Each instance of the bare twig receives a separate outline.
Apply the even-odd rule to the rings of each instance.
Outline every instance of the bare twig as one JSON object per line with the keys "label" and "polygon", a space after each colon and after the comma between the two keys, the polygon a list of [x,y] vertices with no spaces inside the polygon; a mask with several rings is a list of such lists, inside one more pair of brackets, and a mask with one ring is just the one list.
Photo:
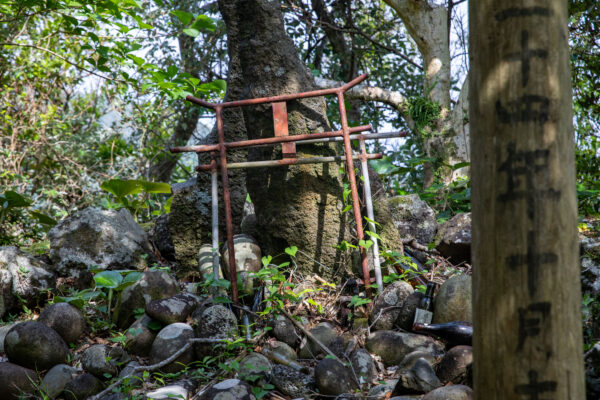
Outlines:
{"label": "bare twig", "polygon": [[299,329],[312,341],[324,350],[327,354],[331,356],[342,364],[344,364],[333,352],[318,339],[305,328],[297,321],[293,317],[293,316],[283,309],[279,310]]}

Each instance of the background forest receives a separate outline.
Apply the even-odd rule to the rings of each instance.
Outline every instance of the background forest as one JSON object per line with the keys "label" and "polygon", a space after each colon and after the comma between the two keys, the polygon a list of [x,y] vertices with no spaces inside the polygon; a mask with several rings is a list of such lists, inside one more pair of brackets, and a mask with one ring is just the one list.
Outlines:
{"label": "background forest", "polygon": [[[142,223],[169,209],[164,187],[135,184],[117,189],[106,182],[112,179],[177,182],[193,177],[194,158],[173,158],[166,153],[167,146],[195,143],[210,130],[214,120],[211,113],[183,101],[186,94],[218,102],[224,96],[227,74],[226,29],[215,2],[179,0],[111,1],[0,1],[0,144],[0,244],[36,245],[44,247],[44,231],[70,212],[92,204],[108,208],[128,206]],[[389,191],[397,193],[418,193],[436,209],[442,219],[469,208],[469,178],[444,179],[443,168],[465,168],[467,160],[449,165],[440,155],[426,149],[427,139],[435,135],[441,107],[432,94],[437,86],[424,84],[423,57],[397,12],[382,1],[324,0],[301,1],[287,0],[282,2],[287,32],[297,46],[297,51],[320,84],[349,80],[363,72],[370,72],[369,85],[381,90],[389,99],[366,98],[350,100],[350,118],[353,125],[372,123],[374,130],[411,130],[411,135],[400,145],[380,145],[387,157],[370,165],[382,175]],[[570,34],[577,154],[577,178],[581,215],[600,213],[600,142],[600,44],[597,33],[600,16],[600,6],[595,1],[570,1]],[[456,103],[468,70],[466,10],[461,1],[444,3],[450,28],[448,34],[451,61],[450,106]]]}

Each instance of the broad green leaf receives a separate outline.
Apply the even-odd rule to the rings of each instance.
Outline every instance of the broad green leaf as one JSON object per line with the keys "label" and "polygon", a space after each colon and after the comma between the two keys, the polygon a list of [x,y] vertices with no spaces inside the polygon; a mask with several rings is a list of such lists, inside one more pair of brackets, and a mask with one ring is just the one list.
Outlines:
{"label": "broad green leaf", "polygon": [[195,20],[191,26],[191,28],[198,30],[205,30],[214,31],[216,27],[216,26],[213,20],[205,15],[198,15]]}
{"label": "broad green leaf", "polygon": [[189,36],[194,37],[194,38],[200,35],[200,33],[198,30],[190,28],[186,28],[188,29],[183,29],[183,33],[184,33]]}
{"label": "broad green leaf", "polygon": [[105,181],[100,185],[101,189],[113,194],[118,198],[122,198],[127,195],[140,193],[142,191],[142,187],[137,180],[130,180],[112,179],[108,181]]}
{"label": "broad green leaf", "polygon": [[154,182],[139,180],[136,181],[142,188],[146,193],[162,193],[171,194],[171,187],[168,183],[158,182]]}
{"label": "broad green leaf", "polygon": [[119,286],[123,280],[123,278],[119,272],[115,271],[102,271],[94,276],[94,280],[97,287],[102,288],[109,288],[113,289]]}
{"label": "broad green leaf", "polygon": [[30,211],[30,214],[35,218],[42,224],[44,225],[53,226],[57,224],[57,221],[45,214],[37,212],[38,211]]}
{"label": "broad green leaf", "polygon": [[25,197],[14,191],[9,190],[2,195],[0,195],[0,203],[2,203],[4,208],[27,207],[33,203]]}
{"label": "broad green leaf", "polygon": [[134,271],[136,272],[131,272],[126,275],[125,276],[122,282],[115,288],[117,291],[121,291],[125,289],[125,288],[134,284],[142,278],[143,274],[140,272]]}
{"label": "broad green leaf", "polygon": [[177,10],[178,11],[171,11],[171,14],[178,18],[180,22],[184,25],[188,25],[192,20],[194,15],[190,13],[185,11],[181,11]]}

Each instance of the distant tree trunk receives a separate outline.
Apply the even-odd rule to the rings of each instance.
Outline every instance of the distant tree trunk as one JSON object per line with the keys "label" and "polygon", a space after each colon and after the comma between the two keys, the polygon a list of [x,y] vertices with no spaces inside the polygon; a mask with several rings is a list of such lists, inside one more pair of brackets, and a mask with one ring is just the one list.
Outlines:
{"label": "distant tree trunk", "polygon": [[475,398],[482,400],[584,399],[581,312],[577,227],[577,205],[575,191],[573,133],[566,2],[559,0],[540,0],[533,3],[478,0],[469,3],[471,71],[470,110],[472,161],[473,258],[474,272],[474,380]]}
{"label": "distant tree trunk", "polygon": [[[448,166],[461,162],[469,161],[468,138],[468,132],[465,111],[468,106],[465,92],[462,102],[451,111],[450,93],[451,79],[449,39],[448,10],[444,5],[436,4],[432,1],[412,0],[384,0],[387,4],[395,10],[404,23],[408,32],[415,42],[423,59],[423,66],[425,74],[424,88],[426,94],[429,99],[439,104],[441,108],[441,115],[431,128],[437,133],[424,141],[424,149],[426,156],[438,158],[440,166],[437,171],[431,163],[425,163],[424,168],[424,186],[428,187],[434,182],[436,171],[443,183],[448,183],[458,177],[467,175],[468,171],[465,169],[454,171]],[[462,90],[468,89],[467,81]]]}
{"label": "distant tree trunk", "polygon": [[[340,252],[334,247],[342,240],[349,238],[342,200],[342,181],[336,164],[294,166],[265,169],[251,169],[247,171],[247,188],[255,207],[261,244],[269,254],[276,255],[287,246],[295,245],[309,256],[304,258],[304,273],[311,270],[325,276],[331,276],[341,266]],[[229,72],[228,90],[237,93],[239,99],[277,95],[311,90],[315,88],[312,76],[303,63],[299,59],[292,40],[286,35],[279,2],[263,0],[219,0],[219,7],[228,29],[228,52],[231,60],[236,60],[238,69]],[[290,134],[330,130],[326,115],[324,98],[288,102],[287,107]],[[243,107],[243,120],[249,139],[274,136],[272,111],[269,106]],[[248,160],[281,158],[280,147],[249,150]],[[327,145],[297,147],[299,155],[334,155],[332,147]]]}

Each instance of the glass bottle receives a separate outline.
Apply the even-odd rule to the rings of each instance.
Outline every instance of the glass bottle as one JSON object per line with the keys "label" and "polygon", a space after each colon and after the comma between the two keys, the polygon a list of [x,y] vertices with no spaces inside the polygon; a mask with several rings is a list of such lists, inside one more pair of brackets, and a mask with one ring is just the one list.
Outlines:
{"label": "glass bottle", "polygon": [[413,325],[417,323],[429,324],[432,322],[433,310],[433,296],[436,284],[430,281],[427,284],[425,296],[421,300],[415,312],[415,316],[414,320]]}

